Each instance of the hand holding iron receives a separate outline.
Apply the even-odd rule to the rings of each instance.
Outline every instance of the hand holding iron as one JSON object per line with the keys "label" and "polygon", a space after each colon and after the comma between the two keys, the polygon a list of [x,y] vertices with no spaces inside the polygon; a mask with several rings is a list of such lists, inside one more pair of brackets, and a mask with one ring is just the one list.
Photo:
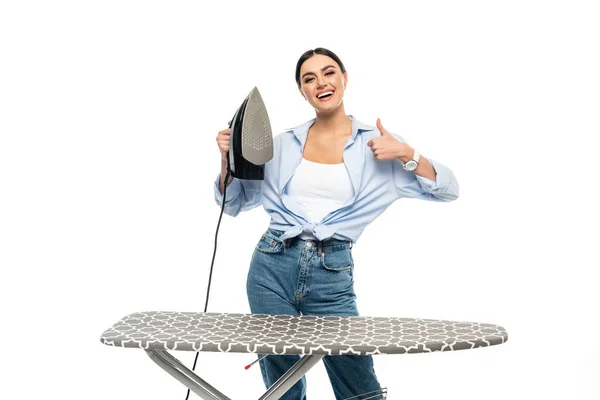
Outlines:
{"label": "hand holding iron", "polygon": [[219,149],[221,153],[222,159],[226,159],[227,153],[229,151],[230,135],[231,130],[232,129],[228,128],[220,131],[219,132],[216,138],[216,139]]}

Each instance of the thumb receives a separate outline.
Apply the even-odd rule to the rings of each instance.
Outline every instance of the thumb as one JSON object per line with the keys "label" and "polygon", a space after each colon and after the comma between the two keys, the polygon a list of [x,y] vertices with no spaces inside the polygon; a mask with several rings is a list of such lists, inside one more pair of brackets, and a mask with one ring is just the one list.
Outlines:
{"label": "thumb", "polygon": [[377,127],[379,130],[381,134],[381,136],[389,135],[390,133],[383,127],[381,123],[380,118],[378,118],[376,123]]}

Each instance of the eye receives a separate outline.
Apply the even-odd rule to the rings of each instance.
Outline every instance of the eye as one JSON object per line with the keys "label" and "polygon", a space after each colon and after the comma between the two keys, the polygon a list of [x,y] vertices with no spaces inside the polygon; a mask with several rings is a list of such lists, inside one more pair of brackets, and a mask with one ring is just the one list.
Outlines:
{"label": "eye", "polygon": [[315,78],[309,78],[305,80],[304,83],[309,83]]}
{"label": "eye", "polygon": [[333,71],[329,71],[325,73],[326,76],[336,73]]}

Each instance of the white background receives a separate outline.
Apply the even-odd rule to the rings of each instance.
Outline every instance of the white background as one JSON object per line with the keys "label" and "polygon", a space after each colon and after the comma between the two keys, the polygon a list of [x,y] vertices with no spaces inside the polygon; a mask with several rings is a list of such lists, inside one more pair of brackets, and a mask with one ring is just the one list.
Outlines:
{"label": "white background", "polygon": [[[413,200],[399,200],[367,228],[354,248],[357,300],[361,315],[434,318],[495,323],[508,329],[510,339],[505,345],[469,351],[375,358],[376,372],[392,399],[600,399],[600,347],[598,343],[598,148],[600,97],[600,14],[595,1],[496,1],[346,2],[336,1],[269,2],[121,1],[5,1],[0,7],[0,216],[2,380],[0,398],[123,399],[185,399],[185,388],[150,361],[142,351],[103,346],[98,339],[104,330],[128,313],[145,310],[202,311],[219,211],[212,188],[220,162],[215,138],[253,86],[260,88],[275,134],[312,118],[315,113],[297,91],[294,78],[295,61],[307,49],[324,46],[339,54],[349,71],[346,112],[371,125],[380,116],[385,128],[400,135],[425,155],[449,166],[458,177],[462,195],[456,202],[443,204]],[[248,312],[244,283],[253,248],[270,221],[261,207],[234,218],[223,218],[208,311]],[[256,398],[264,390],[258,366],[245,370],[253,355],[201,353],[199,375],[236,400]],[[309,399],[334,398],[321,363],[307,374]],[[193,353],[176,354],[191,367]]]}

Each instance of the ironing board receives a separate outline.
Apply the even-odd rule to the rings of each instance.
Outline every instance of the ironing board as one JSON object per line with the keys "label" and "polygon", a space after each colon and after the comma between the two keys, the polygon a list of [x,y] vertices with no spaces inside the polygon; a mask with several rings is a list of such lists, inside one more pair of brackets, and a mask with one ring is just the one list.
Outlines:
{"label": "ironing board", "polygon": [[298,362],[262,395],[259,400],[278,399],[326,355],[368,355],[421,353],[469,349],[505,343],[508,339],[507,332],[500,326],[482,323],[409,318],[355,316],[308,316],[226,313],[205,313],[162,311],[148,311],[127,315],[102,334],[101,342],[107,345],[143,349],[153,361],[203,399],[231,400],[198,376],[170,354],[168,350],[248,353],[265,354],[294,354],[303,355]]}

